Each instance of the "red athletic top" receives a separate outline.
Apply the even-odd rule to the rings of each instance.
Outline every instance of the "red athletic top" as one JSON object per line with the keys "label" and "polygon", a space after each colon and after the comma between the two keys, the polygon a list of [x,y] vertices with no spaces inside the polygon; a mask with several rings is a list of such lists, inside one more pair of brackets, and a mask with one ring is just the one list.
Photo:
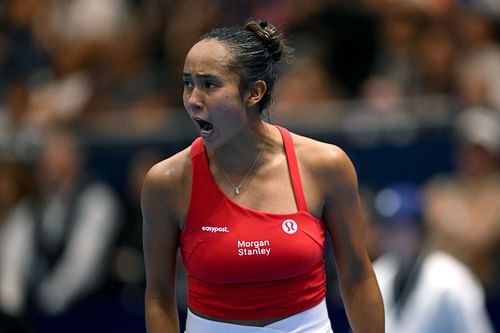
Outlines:
{"label": "red athletic top", "polygon": [[210,171],[202,139],[196,138],[191,147],[192,177],[192,189],[189,209],[180,240],[183,261],[187,271],[188,281],[188,306],[197,312],[215,317],[231,319],[259,319],[290,315],[297,313],[317,305],[325,296],[325,277],[323,256],[325,235],[325,224],[308,212],[291,135],[285,129],[278,127],[282,135],[298,211],[290,214],[280,214],[257,211],[240,205],[226,197],[217,185]]}

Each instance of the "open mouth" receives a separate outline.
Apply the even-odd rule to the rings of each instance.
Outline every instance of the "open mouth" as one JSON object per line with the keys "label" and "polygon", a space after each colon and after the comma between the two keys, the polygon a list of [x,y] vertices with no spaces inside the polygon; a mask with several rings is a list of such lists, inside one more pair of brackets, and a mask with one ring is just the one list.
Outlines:
{"label": "open mouth", "polygon": [[199,118],[195,118],[193,119],[199,126],[201,131],[208,134],[213,128],[213,125],[209,122]]}

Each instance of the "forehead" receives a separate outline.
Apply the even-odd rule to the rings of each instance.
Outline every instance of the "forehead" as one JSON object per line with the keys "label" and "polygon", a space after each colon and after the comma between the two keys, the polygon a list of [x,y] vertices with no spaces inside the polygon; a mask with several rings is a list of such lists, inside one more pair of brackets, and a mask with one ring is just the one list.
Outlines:
{"label": "forehead", "polygon": [[226,45],[222,42],[215,39],[201,40],[191,48],[186,57],[184,67],[184,73],[191,74],[221,74],[226,73],[229,69],[229,65],[232,57]]}

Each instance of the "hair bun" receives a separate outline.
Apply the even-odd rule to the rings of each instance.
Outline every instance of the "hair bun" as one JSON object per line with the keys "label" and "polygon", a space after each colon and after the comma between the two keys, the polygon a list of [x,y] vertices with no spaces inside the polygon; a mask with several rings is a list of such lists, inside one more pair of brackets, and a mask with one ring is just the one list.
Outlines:
{"label": "hair bun", "polygon": [[247,22],[244,29],[250,31],[254,33],[262,40],[269,51],[274,61],[279,61],[282,56],[284,47],[281,33],[271,24],[266,21],[258,21],[252,20]]}

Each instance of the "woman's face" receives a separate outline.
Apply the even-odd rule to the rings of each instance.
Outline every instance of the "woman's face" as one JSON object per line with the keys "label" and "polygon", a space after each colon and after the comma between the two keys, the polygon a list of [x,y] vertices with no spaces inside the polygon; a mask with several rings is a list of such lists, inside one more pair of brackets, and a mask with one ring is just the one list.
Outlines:
{"label": "woman's face", "polygon": [[193,46],[186,56],[183,74],[184,87],[183,98],[184,105],[200,134],[206,146],[211,149],[217,148],[223,145],[245,127],[248,122],[247,111],[245,99],[246,94],[240,90],[240,78],[236,72],[230,70],[230,64],[232,57],[223,43],[215,39],[208,39],[199,42]]}

